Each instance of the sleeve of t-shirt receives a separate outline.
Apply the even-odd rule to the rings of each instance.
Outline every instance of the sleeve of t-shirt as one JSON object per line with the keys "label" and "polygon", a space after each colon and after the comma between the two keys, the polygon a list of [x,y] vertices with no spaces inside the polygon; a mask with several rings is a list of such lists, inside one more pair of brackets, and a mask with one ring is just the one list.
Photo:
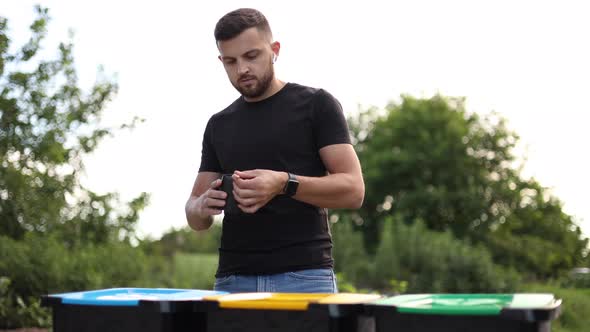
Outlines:
{"label": "sleeve of t-shirt", "polygon": [[208,122],[203,136],[201,158],[201,162],[199,172],[221,172],[221,167],[212,141],[213,123],[213,118],[210,118]]}
{"label": "sleeve of t-shirt", "polygon": [[325,90],[319,90],[314,97],[314,112],[313,116],[314,120],[313,129],[315,141],[318,150],[326,146],[334,144],[351,144],[350,136],[347,123],[340,102]]}

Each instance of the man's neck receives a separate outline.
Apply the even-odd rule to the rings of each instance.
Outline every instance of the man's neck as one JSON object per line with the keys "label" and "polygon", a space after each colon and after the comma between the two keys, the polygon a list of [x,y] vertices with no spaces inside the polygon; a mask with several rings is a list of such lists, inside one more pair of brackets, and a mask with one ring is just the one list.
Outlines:
{"label": "man's neck", "polygon": [[256,102],[261,101],[268,98],[272,96],[278,92],[284,87],[286,83],[276,78],[274,78],[266,92],[260,96],[255,98],[249,98],[244,96],[245,101],[250,102]]}

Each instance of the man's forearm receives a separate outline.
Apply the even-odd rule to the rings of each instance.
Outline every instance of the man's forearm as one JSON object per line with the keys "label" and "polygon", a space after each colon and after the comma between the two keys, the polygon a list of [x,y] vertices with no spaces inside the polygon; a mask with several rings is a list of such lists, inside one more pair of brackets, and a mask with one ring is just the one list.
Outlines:
{"label": "man's forearm", "polygon": [[212,225],[213,221],[213,217],[211,216],[202,217],[198,212],[199,210],[199,205],[201,202],[198,197],[191,197],[187,202],[185,206],[185,210],[187,221],[190,227],[196,231],[200,231],[208,229]]}
{"label": "man's forearm", "polygon": [[337,173],[328,175],[321,177],[309,177],[296,175],[299,182],[298,190],[296,194],[293,198],[303,202],[324,208],[337,209],[357,209],[361,207],[364,199],[364,183],[362,178],[348,173]]}

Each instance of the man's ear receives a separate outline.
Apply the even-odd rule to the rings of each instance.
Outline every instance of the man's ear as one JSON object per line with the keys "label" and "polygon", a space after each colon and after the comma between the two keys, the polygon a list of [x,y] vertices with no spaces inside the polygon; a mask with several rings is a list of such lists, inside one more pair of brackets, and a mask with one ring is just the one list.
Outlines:
{"label": "man's ear", "polygon": [[223,60],[221,56],[222,55],[218,55],[218,59],[222,62],[223,62]]}
{"label": "man's ear", "polygon": [[280,50],[280,42],[276,41],[272,43],[271,44],[271,48],[274,54],[274,58],[278,57]]}

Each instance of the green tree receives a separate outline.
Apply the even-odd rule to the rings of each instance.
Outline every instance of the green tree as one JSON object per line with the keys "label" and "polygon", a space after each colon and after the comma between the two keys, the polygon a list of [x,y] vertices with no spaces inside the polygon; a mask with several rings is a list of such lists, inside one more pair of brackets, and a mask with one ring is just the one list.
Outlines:
{"label": "green tree", "polygon": [[[36,7],[37,16],[30,28],[32,37],[21,47],[11,47],[11,40],[8,35],[8,20],[0,16],[0,258],[0,292],[3,298],[0,302],[0,329],[27,326],[46,326],[49,322],[49,310],[40,307],[39,296],[50,293],[108,287],[129,286],[149,283],[148,272],[159,268],[159,263],[131,244],[139,212],[147,205],[148,195],[144,193],[127,203],[121,202],[116,193],[97,194],[80,184],[80,176],[84,170],[83,157],[95,150],[102,139],[112,134],[117,129],[101,126],[100,121],[104,108],[117,92],[117,84],[101,71],[95,84],[86,92],[79,87],[72,54],[73,43],[61,43],[53,60],[42,59],[40,55],[49,17],[47,9]],[[133,128],[137,119],[129,124],[123,124],[121,128]]]}
{"label": "green tree", "polygon": [[121,203],[115,193],[99,195],[80,185],[79,176],[84,169],[82,159],[85,154],[93,152],[104,137],[112,134],[113,129],[99,125],[103,109],[116,93],[118,85],[102,73],[87,94],[79,88],[72,53],[73,43],[60,43],[58,50],[58,56],[51,60],[38,59],[49,18],[48,9],[36,7],[37,17],[30,29],[32,34],[30,40],[12,53],[6,18],[0,17],[0,234],[21,240],[27,232],[64,234],[63,239],[72,245],[81,242],[105,243],[112,240],[128,239],[132,236],[138,213],[147,203],[148,196],[144,193],[125,205]]}
{"label": "green tree", "polygon": [[518,136],[507,128],[505,119],[495,114],[483,117],[466,111],[463,98],[448,98],[438,95],[424,100],[403,95],[400,103],[391,103],[383,111],[372,107],[349,120],[353,141],[363,167],[366,189],[365,203],[360,211],[352,217],[363,231],[368,250],[374,253],[382,226],[377,222],[394,213],[408,223],[420,220],[430,229],[440,231],[450,230],[459,238],[486,244],[492,251],[495,260],[543,276],[551,275],[574,266],[582,260],[587,241],[581,237],[580,228],[561,210],[561,202],[534,180],[525,180],[521,176],[513,150],[518,141]]}

